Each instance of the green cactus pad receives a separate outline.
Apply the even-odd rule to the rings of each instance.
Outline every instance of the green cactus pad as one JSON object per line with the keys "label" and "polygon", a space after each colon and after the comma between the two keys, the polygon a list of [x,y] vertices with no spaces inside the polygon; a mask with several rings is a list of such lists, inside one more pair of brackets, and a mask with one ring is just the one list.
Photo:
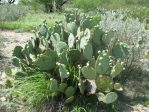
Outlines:
{"label": "green cactus pad", "polygon": [[29,53],[34,54],[36,53],[35,45],[33,41],[29,40],[28,45],[28,47]]}
{"label": "green cactus pad", "polygon": [[16,46],[13,51],[13,56],[14,56],[20,59],[24,59],[25,57],[22,52],[23,48],[20,46]]}
{"label": "green cactus pad", "polygon": [[79,50],[75,49],[71,49],[68,53],[68,57],[70,62],[75,63],[79,61],[80,61],[81,54]]}
{"label": "green cactus pad", "polygon": [[123,89],[120,83],[115,83],[114,85],[114,89],[118,91],[122,91]]}
{"label": "green cactus pad", "polygon": [[94,68],[93,68],[89,66],[84,66],[81,70],[84,77],[91,80],[95,80],[97,76],[97,75]]}
{"label": "green cactus pad", "polygon": [[68,61],[68,55],[67,51],[64,51],[59,55],[60,59],[59,57],[59,62],[62,64],[68,65],[69,64]]}
{"label": "green cactus pad", "polygon": [[56,50],[59,55],[61,53],[65,50],[67,50],[68,46],[66,43],[61,41],[60,43],[59,41],[55,47]]}
{"label": "green cactus pad", "polygon": [[56,79],[51,78],[50,81],[51,83],[50,88],[52,93],[53,93],[57,92],[59,88],[58,87],[58,83]]}
{"label": "green cactus pad", "polygon": [[89,43],[88,43],[83,50],[83,55],[87,60],[91,60],[93,55],[93,49],[91,44]]}
{"label": "green cactus pad", "polygon": [[52,58],[52,60],[56,62],[58,59],[58,57],[57,52],[50,49],[47,49],[43,54]]}
{"label": "green cactus pad", "polygon": [[129,54],[128,47],[126,44],[122,43],[119,43],[115,45],[114,46],[112,49],[112,55],[117,58],[126,58],[128,55]]}
{"label": "green cactus pad", "polygon": [[74,87],[70,86],[65,90],[65,94],[67,98],[68,98],[74,95],[76,91]]}
{"label": "green cactus pad", "polygon": [[58,33],[54,33],[56,34],[51,35],[50,39],[52,42],[52,44],[55,48],[57,45],[60,41],[60,35]]}
{"label": "green cactus pad", "polygon": [[73,102],[74,98],[74,96],[70,96],[72,97],[67,98],[65,101],[66,104]]}
{"label": "green cactus pad", "polygon": [[59,71],[61,79],[64,79],[69,77],[69,75],[65,65],[63,64],[59,64]]}
{"label": "green cactus pad", "polygon": [[12,60],[12,64],[17,67],[20,67],[20,63],[18,58],[13,58]]}
{"label": "green cactus pad", "polygon": [[95,44],[99,46],[100,44],[101,46],[102,40],[102,36],[103,38],[104,32],[100,29],[98,28],[100,27],[94,27],[92,35],[92,39]]}
{"label": "green cactus pad", "polygon": [[105,102],[105,96],[102,92],[98,92],[97,94],[96,92],[96,95],[99,101]]}
{"label": "green cactus pad", "polygon": [[108,104],[112,103],[116,101],[118,97],[116,93],[115,92],[112,92],[108,93],[105,97],[105,103]]}
{"label": "green cactus pad", "polygon": [[108,92],[112,90],[113,88],[113,83],[112,78],[111,78],[107,76],[98,76],[95,81],[96,83],[97,89],[99,90]]}
{"label": "green cactus pad", "polygon": [[84,95],[85,89],[85,84],[81,81],[79,81],[78,86],[81,94]]}
{"label": "green cactus pad", "polygon": [[63,93],[64,93],[65,89],[67,88],[68,84],[64,83],[61,83],[59,86],[59,91]]}
{"label": "green cactus pad", "polygon": [[71,34],[76,35],[77,31],[77,26],[75,22],[69,22],[71,23],[67,23],[67,29],[68,33],[73,33]]}
{"label": "green cactus pad", "polygon": [[48,28],[45,24],[43,25],[39,28],[39,35],[46,37],[46,36],[48,32]]}
{"label": "green cactus pad", "polygon": [[96,61],[95,66],[96,72],[101,75],[103,74],[107,74],[111,72],[111,68],[109,64],[110,63],[110,59],[108,54],[107,53],[103,53],[102,51],[101,55],[100,53]]}
{"label": "green cactus pad", "polygon": [[15,77],[16,79],[23,78],[29,75],[25,72],[17,72],[15,75]]}
{"label": "green cactus pad", "polygon": [[54,68],[56,64],[52,57],[49,55],[50,56],[44,55],[42,55],[39,57],[38,58],[35,62],[35,66],[37,66],[40,70],[45,71],[46,71],[50,70]]}
{"label": "green cactus pad", "polygon": [[93,24],[92,23],[91,18],[87,17],[85,18],[81,21],[81,29],[83,30],[87,29],[85,28],[92,29],[93,28]]}
{"label": "green cactus pad", "polygon": [[89,65],[94,68],[95,68],[95,65],[96,61],[94,57],[89,61]]}
{"label": "green cactus pad", "polygon": [[120,63],[122,62],[116,62],[118,63],[114,66],[112,68],[111,72],[111,76],[114,78],[118,75],[123,71],[123,64]]}
{"label": "green cactus pad", "polygon": [[7,67],[6,69],[5,67],[5,74],[9,77],[13,76],[12,75],[12,71],[11,68]]}
{"label": "green cactus pad", "polygon": [[114,31],[110,31],[108,32],[107,32],[103,35],[102,40],[104,44],[104,45],[109,46],[112,39],[113,36],[114,38],[114,34],[115,32]]}
{"label": "green cactus pad", "polygon": [[53,28],[55,33],[61,34],[62,28],[62,27],[59,23],[55,25],[54,28]]}

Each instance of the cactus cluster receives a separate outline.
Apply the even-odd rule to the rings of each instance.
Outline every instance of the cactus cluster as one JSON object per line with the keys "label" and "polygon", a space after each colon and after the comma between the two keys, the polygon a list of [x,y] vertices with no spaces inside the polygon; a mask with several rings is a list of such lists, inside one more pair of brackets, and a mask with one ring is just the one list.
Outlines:
{"label": "cactus cluster", "polygon": [[17,73],[15,74],[21,78],[20,75],[26,76],[30,75],[33,71],[40,72],[46,72],[50,78],[51,83],[51,87],[52,97],[55,97],[59,95],[63,95],[66,98],[65,103],[70,103],[74,100],[77,95],[88,95],[87,91],[88,87],[86,84],[86,81],[94,81],[96,86],[96,91],[92,94],[96,95],[99,100],[107,104],[112,103],[117,99],[118,95],[113,91],[121,91],[122,89],[121,84],[114,80],[124,69],[124,64],[122,60],[127,57],[129,52],[128,45],[124,43],[117,39],[113,40],[110,37],[110,32],[103,32],[99,25],[100,16],[96,15],[95,16],[91,16],[84,14],[78,12],[80,11],[76,10],[72,13],[66,13],[66,17],[65,21],[61,22],[57,22],[53,28],[48,28],[46,22],[39,28],[38,32],[35,32],[35,38],[33,38],[26,44],[24,48],[20,46],[16,46],[13,52],[14,59],[13,60],[13,65],[17,67],[21,67],[23,72],[24,73]]}

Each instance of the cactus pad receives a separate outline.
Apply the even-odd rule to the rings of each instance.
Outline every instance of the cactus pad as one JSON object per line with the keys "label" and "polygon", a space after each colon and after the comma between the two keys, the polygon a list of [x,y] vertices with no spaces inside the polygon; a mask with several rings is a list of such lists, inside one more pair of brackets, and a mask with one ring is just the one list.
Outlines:
{"label": "cactus pad", "polygon": [[74,87],[70,86],[65,90],[65,94],[67,98],[68,98],[74,95],[76,91]]}
{"label": "cactus pad", "polygon": [[97,89],[99,90],[108,92],[112,90],[113,88],[113,82],[111,78],[107,76],[98,76],[95,81],[96,83]]}
{"label": "cactus pad", "polygon": [[84,66],[81,71],[82,71],[83,76],[87,79],[94,80],[96,79],[97,75],[94,68],[93,68],[89,66]]}

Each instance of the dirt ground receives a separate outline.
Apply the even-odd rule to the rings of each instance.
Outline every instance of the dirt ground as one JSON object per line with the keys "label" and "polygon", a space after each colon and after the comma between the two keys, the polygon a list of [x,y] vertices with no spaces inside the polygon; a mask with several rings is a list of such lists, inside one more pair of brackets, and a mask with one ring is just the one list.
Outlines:
{"label": "dirt ground", "polygon": [[[0,58],[0,81],[2,81],[1,74],[6,66],[11,66],[12,51],[16,45],[21,45],[21,46],[25,45],[25,44],[30,38],[34,36],[34,34],[32,33],[17,33],[14,31],[0,31],[0,41],[4,40],[3,41],[3,47],[1,49],[1,54],[2,56]],[[129,80],[128,79],[128,83],[126,83],[124,89],[125,87],[126,96],[132,96],[132,100],[133,99],[137,91],[137,94],[139,94],[139,99],[141,95],[144,98],[149,97],[149,76],[148,74],[146,75],[141,76],[143,77],[137,76],[140,77],[140,80],[133,80],[133,78]],[[149,105],[145,106],[144,107],[144,101],[142,105],[142,102],[134,101],[133,102],[129,101],[131,102],[127,104],[125,103],[121,103],[122,107],[122,110],[119,112],[149,112]],[[127,102],[129,102],[128,100]]]}
{"label": "dirt ground", "polygon": [[3,70],[6,65],[10,65],[11,63],[12,54],[12,50],[13,50],[15,46],[20,45],[22,46],[25,45],[25,44],[30,38],[34,36],[33,33],[25,33],[27,32],[23,33],[17,33],[13,31],[0,31],[0,40],[3,40],[3,46],[1,50],[1,55],[2,55],[0,59],[0,71],[4,71]]}

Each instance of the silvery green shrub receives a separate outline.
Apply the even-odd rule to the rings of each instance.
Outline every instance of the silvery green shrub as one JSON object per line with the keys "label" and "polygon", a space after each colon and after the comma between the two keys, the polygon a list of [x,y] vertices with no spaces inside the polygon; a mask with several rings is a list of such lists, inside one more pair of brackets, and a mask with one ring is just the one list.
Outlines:
{"label": "silvery green shrub", "polygon": [[101,15],[101,19],[100,24],[101,28],[105,31],[111,31],[114,33],[112,34],[113,38],[116,38],[121,39],[126,42],[131,46],[131,57],[129,61],[132,60],[130,61],[136,62],[140,61],[140,60],[145,58],[144,55],[145,52],[147,52],[147,50],[149,47],[147,41],[148,43],[149,35],[149,29],[148,31],[145,27],[146,23],[144,22],[140,22],[138,18],[134,19],[126,16],[128,15],[121,10],[113,11],[108,11],[104,10],[103,14]]}
{"label": "silvery green shrub", "polygon": [[27,7],[18,5],[14,5],[10,4],[12,5],[8,4],[4,4],[6,5],[0,5],[0,21],[14,21],[18,19],[22,16],[28,13],[29,9]]}

